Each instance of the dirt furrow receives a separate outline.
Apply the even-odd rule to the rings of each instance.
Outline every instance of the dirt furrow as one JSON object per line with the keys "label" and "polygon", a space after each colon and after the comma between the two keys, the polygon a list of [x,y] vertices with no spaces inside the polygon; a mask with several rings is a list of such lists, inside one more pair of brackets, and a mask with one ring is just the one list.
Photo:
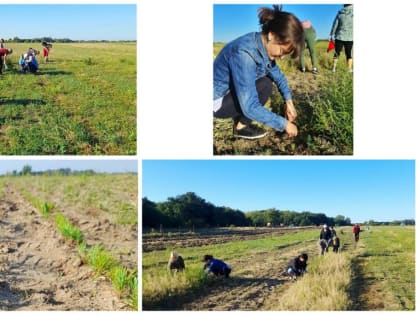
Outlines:
{"label": "dirt furrow", "polygon": [[182,307],[185,310],[215,310],[219,311],[234,310],[260,310],[264,309],[264,304],[267,299],[274,294],[278,294],[293,284],[283,274],[289,260],[304,251],[308,253],[311,258],[316,254],[316,242],[312,241],[286,247],[276,248],[270,251],[258,252],[231,262],[233,268],[231,278],[227,279],[218,279],[211,283],[200,296]]}
{"label": "dirt furrow", "polygon": [[52,222],[43,218],[12,186],[5,186],[3,198],[0,202],[0,310],[122,310],[127,308],[119,299],[108,280],[103,277],[95,277],[91,269],[83,264],[71,244],[66,243],[56,230]]}

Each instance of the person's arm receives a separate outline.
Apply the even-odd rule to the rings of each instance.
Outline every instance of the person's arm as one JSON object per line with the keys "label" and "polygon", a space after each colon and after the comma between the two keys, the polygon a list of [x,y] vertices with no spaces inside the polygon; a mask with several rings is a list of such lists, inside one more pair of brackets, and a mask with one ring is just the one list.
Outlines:
{"label": "person's arm", "polygon": [[330,33],[330,39],[333,40],[335,39],[335,33],[338,26],[339,15],[337,13],[337,15],[333,23]]}
{"label": "person's arm", "polygon": [[250,119],[262,123],[280,131],[284,131],[287,126],[287,120],[283,117],[274,113],[267,109],[260,103],[255,83],[256,81],[256,64],[253,58],[246,52],[241,50],[229,57],[229,66],[232,76],[232,81],[238,100],[239,104],[244,115]]}

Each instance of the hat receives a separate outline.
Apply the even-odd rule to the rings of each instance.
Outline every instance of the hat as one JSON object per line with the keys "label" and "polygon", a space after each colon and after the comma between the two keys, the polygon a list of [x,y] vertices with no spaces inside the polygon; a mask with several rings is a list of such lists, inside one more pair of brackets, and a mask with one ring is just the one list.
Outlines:
{"label": "hat", "polygon": [[328,228],[328,226],[329,225],[325,224],[324,223],[323,228]]}

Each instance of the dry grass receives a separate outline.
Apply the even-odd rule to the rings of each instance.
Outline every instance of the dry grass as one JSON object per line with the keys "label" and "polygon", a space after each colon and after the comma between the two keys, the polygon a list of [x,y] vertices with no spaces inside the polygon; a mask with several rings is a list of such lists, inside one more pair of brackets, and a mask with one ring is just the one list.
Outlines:
{"label": "dry grass", "polygon": [[350,259],[348,255],[330,253],[325,256],[315,258],[309,268],[309,272],[305,277],[298,281],[285,292],[278,296],[278,299],[270,301],[270,303],[266,303],[270,310],[346,310],[349,304],[347,293],[347,288],[351,280],[351,276]]}

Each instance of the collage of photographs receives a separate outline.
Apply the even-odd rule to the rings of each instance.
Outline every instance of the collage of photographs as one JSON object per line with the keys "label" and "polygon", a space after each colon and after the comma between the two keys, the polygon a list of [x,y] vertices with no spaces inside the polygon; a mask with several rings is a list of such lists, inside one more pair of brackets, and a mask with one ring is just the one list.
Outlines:
{"label": "collage of photographs", "polygon": [[416,307],[416,244],[415,240],[416,202],[416,168],[418,123],[415,116],[416,83],[403,72],[413,64],[412,58],[394,57],[402,48],[389,37],[399,34],[401,43],[412,41],[412,33],[403,31],[401,24],[416,18],[414,9],[405,16],[394,17],[395,8],[355,0],[349,4],[332,1],[291,1],[276,4],[263,1],[165,0],[85,1],[0,1],[0,168],[0,313],[8,311],[136,312],[163,311],[414,311]]}

